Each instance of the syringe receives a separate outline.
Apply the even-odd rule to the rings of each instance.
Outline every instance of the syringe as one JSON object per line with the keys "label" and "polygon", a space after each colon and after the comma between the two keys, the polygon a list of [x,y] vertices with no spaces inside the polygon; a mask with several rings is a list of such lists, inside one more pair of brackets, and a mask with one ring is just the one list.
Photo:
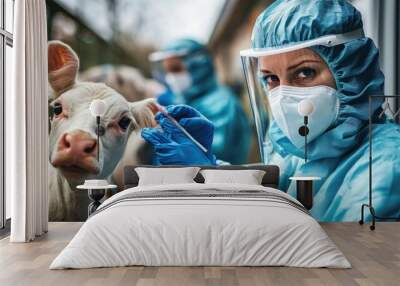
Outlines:
{"label": "syringe", "polygon": [[172,117],[164,107],[159,107],[159,111],[165,115],[171,122],[187,136],[192,142],[196,145],[205,153],[207,153],[208,150],[200,143],[185,129],[180,125],[176,119]]}

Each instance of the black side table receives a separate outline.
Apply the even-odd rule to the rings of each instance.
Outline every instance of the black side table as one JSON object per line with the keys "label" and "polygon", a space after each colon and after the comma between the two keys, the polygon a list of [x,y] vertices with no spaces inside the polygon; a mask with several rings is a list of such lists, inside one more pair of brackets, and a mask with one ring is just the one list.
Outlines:
{"label": "black side table", "polygon": [[293,181],[296,181],[296,186],[297,200],[302,203],[305,208],[309,210],[312,208],[313,204],[313,181],[321,180],[321,178],[319,177],[290,177],[289,179]]}
{"label": "black side table", "polygon": [[118,187],[116,185],[98,186],[80,185],[76,187],[79,190],[87,190],[88,192],[88,196],[91,201],[91,202],[88,206],[88,217],[94,212],[95,212],[100,205],[101,204],[100,200],[104,197],[106,190],[110,189],[114,189]]}

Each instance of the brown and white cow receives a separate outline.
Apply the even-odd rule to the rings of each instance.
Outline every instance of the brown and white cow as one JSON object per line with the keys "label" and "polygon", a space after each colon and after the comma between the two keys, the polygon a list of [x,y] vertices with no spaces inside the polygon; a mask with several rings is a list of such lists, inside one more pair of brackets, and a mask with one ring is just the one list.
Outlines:
{"label": "brown and white cow", "polygon": [[[52,89],[50,104],[52,115],[50,128],[49,143],[50,176],[49,183],[50,192],[49,196],[50,220],[56,221],[61,220],[72,221],[85,219],[87,214],[88,197],[86,192],[76,191],[76,186],[87,179],[108,179],[119,162],[125,150],[128,138],[131,132],[135,132],[142,127],[155,125],[154,118],[154,113],[158,108],[154,100],[150,99],[130,103],[118,92],[102,83],[82,82],[76,81],[79,67],[79,59],[73,50],[63,42],[53,41],[48,44],[48,53],[49,83]],[[95,99],[103,99],[106,103],[107,109],[102,119],[101,123],[105,130],[104,135],[100,136],[100,155],[97,161],[97,157],[96,122],[89,109],[90,103]]]}

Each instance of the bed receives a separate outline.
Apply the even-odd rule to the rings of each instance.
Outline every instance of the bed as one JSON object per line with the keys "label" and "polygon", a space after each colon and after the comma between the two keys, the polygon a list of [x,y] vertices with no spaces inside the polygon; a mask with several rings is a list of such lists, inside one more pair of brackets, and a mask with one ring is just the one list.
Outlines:
{"label": "bed", "polygon": [[278,189],[279,175],[279,167],[260,165],[256,166],[201,166],[202,170],[211,168],[241,170],[256,169],[265,171],[261,185],[205,183],[200,173],[195,178],[195,183],[143,186],[138,186],[139,178],[135,170],[136,166],[126,166],[124,174],[125,190],[106,200],[84,224],[72,240],[50,265],[50,269],[112,267],[136,265],[153,266],[272,266],[350,268],[350,264],[343,254],[330,239],[318,223],[298,201]]}

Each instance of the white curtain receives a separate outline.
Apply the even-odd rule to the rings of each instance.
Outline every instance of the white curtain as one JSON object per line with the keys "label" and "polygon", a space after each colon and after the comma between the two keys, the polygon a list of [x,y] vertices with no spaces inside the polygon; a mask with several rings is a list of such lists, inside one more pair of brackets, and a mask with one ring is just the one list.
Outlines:
{"label": "white curtain", "polygon": [[47,99],[48,95],[47,86],[47,36],[46,5],[45,0],[17,0],[15,4],[14,61],[13,82],[14,92],[6,101],[7,108],[6,115],[6,162],[7,166],[6,177],[6,187],[11,188],[12,209],[11,214],[11,233],[10,242],[28,242],[47,231],[48,224],[48,114]]}

